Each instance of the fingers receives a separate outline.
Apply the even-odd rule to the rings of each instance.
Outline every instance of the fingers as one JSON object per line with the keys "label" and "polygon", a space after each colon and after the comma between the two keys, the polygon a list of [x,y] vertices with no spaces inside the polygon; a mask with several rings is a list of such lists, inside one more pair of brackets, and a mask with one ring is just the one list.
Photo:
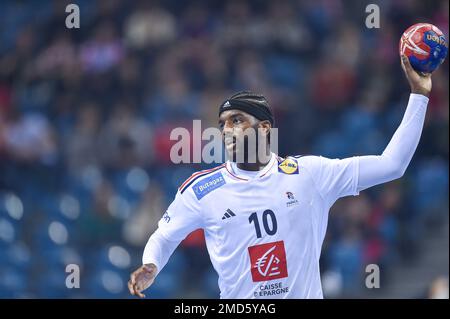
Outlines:
{"label": "fingers", "polygon": [[135,293],[135,295],[141,298],[144,298],[145,296],[142,292],[143,289],[139,283],[135,283],[133,286],[133,289]]}
{"label": "fingers", "polygon": [[130,277],[130,281],[133,286],[136,282],[136,271],[132,273]]}
{"label": "fingers", "polygon": [[134,272],[130,275],[130,280],[128,282],[128,288],[130,292],[130,294],[134,295],[136,294],[134,289],[135,281],[136,283],[135,278],[136,274],[135,276],[136,271]]}
{"label": "fingers", "polygon": [[407,56],[406,55],[402,55],[401,58],[401,63],[402,67],[405,72],[405,73],[409,74],[414,71]]}
{"label": "fingers", "polygon": [[137,284],[132,284],[130,279],[130,281],[128,283],[128,288],[131,295],[133,295],[137,296],[141,298],[143,298],[145,297],[145,293],[144,295],[137,286]]}
{"label": "fingers", "polygon": [[130,275],[130,279],[128,282],[128,288],[131,295],[133,295],[137,296],[141,298],[143,298],[146,296],[141,292],[142,290],[143,289],[139,287],[139,284],[136,279],[140,272],[142,272],[149,269],[144,269],[145,266],[144,266],[134,272]]}
{"label": "fingers", "polygon": [[401,64],[403,69],[407,75],[409,75],[413,73],[415,73],[422,77],[431,77],[431,73],[426,73],[415,71],[411,64],[408,57],[406,55],[402,55],[401,58]]}
{"label": "fingers", "polygon": [[136,275],[140,270],[139,268],[138,270],[134,272],[130,275],[130,279],[128,283],[128,288],[130,292],[130,294],[138,296],[139,294],[139,292],[136,285]]}
{"label": "fingers", "polygon": [[141,291],[137,290],[136,291],[136,295],[141,298],[145,298],[145,296]]}
{"label": "fingers", "polygon": [[128,288],[131,295],[134,295],[140,297],[140,298],[144,298],[145,296],[138,287],[137,284],[132,284],[131,280],[129,281],[128,282]]}
{"label": "fingers", "polygon": [[135,295],[134,287],[130,280],[129,282],[128,280],[128,288],[131,295]]}
{"label": "fingers", "polygon": [[404,57],[406,56],[402,55],[400,56],[401,66],[404,72],[406,72],[406,70],[404,62],[405,58]]}

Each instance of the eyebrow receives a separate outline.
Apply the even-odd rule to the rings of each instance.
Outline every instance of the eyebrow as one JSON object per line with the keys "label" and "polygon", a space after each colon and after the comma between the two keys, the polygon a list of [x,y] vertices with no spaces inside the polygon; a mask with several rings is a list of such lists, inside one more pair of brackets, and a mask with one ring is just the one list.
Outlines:
{"label": "eyebrow", "polygon": [[[232,114],[228,117],[232,119],[233,119],[239,116],[244,116],[244,114],[240,113],[235,113],[233,114]],[[219,118],[220,119],[218,121],[219,125],[225,121]]]}

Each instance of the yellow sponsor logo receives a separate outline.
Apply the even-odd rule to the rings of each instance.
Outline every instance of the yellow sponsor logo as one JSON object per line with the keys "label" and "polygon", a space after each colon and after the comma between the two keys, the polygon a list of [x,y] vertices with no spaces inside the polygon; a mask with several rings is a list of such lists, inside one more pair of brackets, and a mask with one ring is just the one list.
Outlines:
{"label": "yellow sponsor logo", "polygon": [[298,172],[298,165],[296,161],[288,158],[281,162],[278,166],[278,170],[286,174],[297,174]]}

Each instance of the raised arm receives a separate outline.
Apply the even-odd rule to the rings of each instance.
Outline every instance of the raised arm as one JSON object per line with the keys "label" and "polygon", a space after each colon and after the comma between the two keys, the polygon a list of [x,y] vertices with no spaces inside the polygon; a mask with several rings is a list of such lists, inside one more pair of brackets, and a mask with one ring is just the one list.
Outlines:
{"label": "raised arm", "polygon": [[402,55],[401,60],[402,67],[411,88],[411,93],[405,113],[401,123],[381,156],[363,156],[359,157],[359,173],[357,190],[360,191],[370,187],[402,177],[410,162],[419,142],[423,127],[428,101],[428,97],[432,87],[431,74],[422,75],[416,72],[411,66],[408,59]]}
{"label": "raised arm", "polygon": [[419,142],[424,122],[428,100],[431,89],[431,75],[421,75],[413,70],[407,58],[402,57],[401,64],[411,88],[411,95],[402,121],[383,153],[379,155],[356,156],[342,159],[331,159],[320,156],[304,156],[299,158],[300,165],[309,172],[315,186],[329,207],[339,198],[352,195],[358,195],[361,190],[399,178],[403,175],[410,162]]}

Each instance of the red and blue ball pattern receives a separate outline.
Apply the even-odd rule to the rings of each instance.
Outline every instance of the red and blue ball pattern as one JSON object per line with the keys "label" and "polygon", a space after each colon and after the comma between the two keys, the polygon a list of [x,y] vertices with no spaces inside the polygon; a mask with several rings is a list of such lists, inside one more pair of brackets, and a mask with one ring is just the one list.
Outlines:
{"label": "red and blue ball pattern", "polygon": [[408,28],[403,34],[400,40],[399,47],[400,54],[405,54],[409,59],[412,66],[416,71],[424,73],[432,73],[440,65],[444,62],[448,52],[448,43],[442,31],[432,24],[424,23],[418,23]]}

